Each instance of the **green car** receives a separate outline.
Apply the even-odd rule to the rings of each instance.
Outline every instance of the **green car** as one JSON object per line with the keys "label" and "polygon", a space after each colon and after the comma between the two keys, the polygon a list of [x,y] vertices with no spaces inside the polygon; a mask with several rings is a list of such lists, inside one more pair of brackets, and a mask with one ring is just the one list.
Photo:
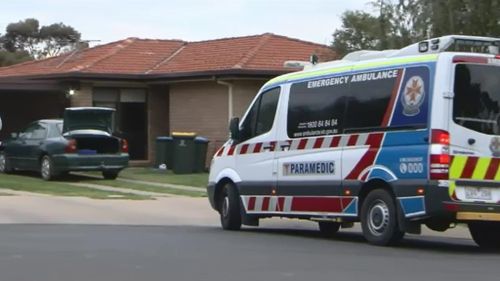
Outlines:
{"label": "green car", "polygon": [[105,179],[115,179],[120,171],[128,166],[129,157],[127,141],[112,135],[112,129],[114,109],[93,107],[80,107],[78,108],[67,108],[64,113],[64,120],[41,120],[33,122],[23,132],[11,134],[11,138],[2,143],[0,147],[0,172],[7,173],[19,170],[39,171],[43,179],[50,180],[59,175],[74,171],[101,171]]}

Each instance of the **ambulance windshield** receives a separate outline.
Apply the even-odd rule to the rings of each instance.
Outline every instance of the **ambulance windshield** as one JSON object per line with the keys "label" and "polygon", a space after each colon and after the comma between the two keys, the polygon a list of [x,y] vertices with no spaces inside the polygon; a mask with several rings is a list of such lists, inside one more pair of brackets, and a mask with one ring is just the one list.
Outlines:
{"label": "ambulance windshield", "polygon": [[500,135],[500,67],[491,65],[458,64],[456,67],[454,90],[455,94],[453,108],[453,118],[455,123],[478,132],[491,135]]}

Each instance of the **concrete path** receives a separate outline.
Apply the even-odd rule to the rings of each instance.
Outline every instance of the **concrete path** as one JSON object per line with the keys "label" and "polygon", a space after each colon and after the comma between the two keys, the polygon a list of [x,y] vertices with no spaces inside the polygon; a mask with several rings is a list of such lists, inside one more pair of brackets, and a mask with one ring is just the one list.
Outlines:
{"label": "concrete path", "polygon": [[204,192],[206,188],[195,187],[182,185],[170,184],[161,183],[145,181],[121,178],[117,178],[117,180],[125,182],[141,184],[154,186],[159,187],[169,188],[183,190],[187,191]]}
{"label": "concrete path", "polygon": [[115,192],[126,193],[130,194],[147,196],[156,197],[170,197],[175,196],[177,195],[170,194],[153,192],[143,191],[125,188],[113,187],[104,185],[96,184],[86,183],[82,182],[84,183],[67,183],[74,186],[76,186],[90,188],[99,190]]}

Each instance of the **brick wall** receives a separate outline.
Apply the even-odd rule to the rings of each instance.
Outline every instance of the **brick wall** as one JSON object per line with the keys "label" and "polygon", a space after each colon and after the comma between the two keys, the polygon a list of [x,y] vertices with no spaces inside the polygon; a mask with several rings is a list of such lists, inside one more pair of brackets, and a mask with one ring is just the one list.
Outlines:
{"label": "brick wall", "polygon": [[215,150],[223,144],[227,139],[228,135],[228,92],[226,86],[219,85],[214,82],[192,82],[188,83],[181,83],[170,86],[170,128],[171,132],[195,132],[200,136],[207,137],[210,141],[207,154],[209,159],[214,154]]}
{"label": "brick wall", "polygon": [[82,83],[79,90],[77,90],[75,94],[71,97],[71,107],[88,107],[93,105],[92,102],[92,85],[88,84],[84,84]]}
{"label": "brick wall", "polygon": [[150,163],[154,163],[156,147],[155,141],[158,136],[166,136],[170,135],[169,126],[169,91],[167,86],[151,86],[148,91],[147,105],[148,119],[148,145],[149,149],[148,154],[148,159]]}
{"label": "brick wall", "polygon": [[234,81],[233,96],[233,113],[234,117],[242,117],[245,112],[259,90],[265,82],[264,80],[241,80],[237,81]]}
{"label": "brick wall", "polygon": [[[214,82],[191,82],[171,85],[169,89],[170,97],[169,109],[170,111],[170,131],[174,132],[178,131],[183,132],[195,132],[200,136],[207,137],[210,141],[207,154],[207,164],[216,151],[227,139],[229,134],[228,129],[229,118],[228,113],[228,87]],[[256,94],[265,81],[241,80],[230,81],[233,85],[233,116],[241,117]]]}

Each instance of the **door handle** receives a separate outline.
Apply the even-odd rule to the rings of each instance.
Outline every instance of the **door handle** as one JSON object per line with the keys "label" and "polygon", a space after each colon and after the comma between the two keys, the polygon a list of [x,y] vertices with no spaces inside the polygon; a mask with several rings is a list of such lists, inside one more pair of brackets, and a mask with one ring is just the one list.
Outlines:
{"label": "door handle", "polygon": [[469,138],[468,140],[468,144],[471,145],[475,144],[476,140],[473,138]]}

